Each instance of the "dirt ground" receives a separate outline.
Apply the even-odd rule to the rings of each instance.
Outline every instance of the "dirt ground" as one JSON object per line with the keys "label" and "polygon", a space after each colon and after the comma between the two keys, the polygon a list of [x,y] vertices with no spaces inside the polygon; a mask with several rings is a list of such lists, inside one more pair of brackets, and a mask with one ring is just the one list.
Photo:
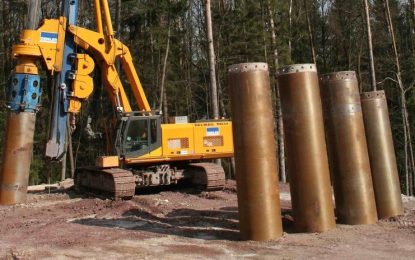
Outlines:
{"label": "dirt ground", "polygon": [[283,238],[277,241],[265,242],[239,241],[237,202],[235,182],[229,181],[225,190],[206,193],[197,193],[192,190],[174,190],[149,193],[135,196],[131,201],[114,201],[81,196],[73,192],[54,194],[30,194],[28,203],[10,207],[0,206],[0,259],[158,259],[257,259],[324,258],[328,259],[337,258],[366,259],[378,258],[391,259],[415,259],[415,200],[404,197],[405,214],[393,220],[379,221],[377,225],[357,226],[338,225],[336,229],[325,233],[317,234],[294,233],[290,213],[290,199],[288,186],[280,185],[285,231]]}

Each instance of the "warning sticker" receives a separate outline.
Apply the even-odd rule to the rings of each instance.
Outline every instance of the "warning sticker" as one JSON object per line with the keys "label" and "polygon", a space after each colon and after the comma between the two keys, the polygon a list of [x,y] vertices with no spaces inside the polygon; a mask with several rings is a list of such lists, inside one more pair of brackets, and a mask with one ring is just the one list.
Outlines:
{"label": "warning sticker", "polygon": [[209,127],[207,128],[206,129],[206,135],[209,136],[213,136],[218,135],[220,134],[219,129],[219,127]]}
{"label": "warning sticker", "polygon": [[58,35],[57,33],[43,32],[41,32],[40,38],[40,42],[47,43],[57,43]]}

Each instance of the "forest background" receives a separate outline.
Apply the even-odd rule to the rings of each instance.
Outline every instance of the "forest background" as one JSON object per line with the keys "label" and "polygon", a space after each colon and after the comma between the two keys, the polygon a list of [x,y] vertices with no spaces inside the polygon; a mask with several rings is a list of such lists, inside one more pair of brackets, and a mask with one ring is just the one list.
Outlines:
{"label": "forest background", "polygon": [[[267,62],[270,66],[271,83],[275,108],[277,104],[275,89],[275,67],[298,63],[316,63],[320,74],[346,70],[356,70],[361,91],[369,91],[371,87],[370,66],[364,0],[213,0],[211,4],[213,31],[213,43],[215,49],[219,115],[226,118],[231,118],[227,79],[227,69],[231,64],[246,62]],[[177,116],[188,115],[191,120],[212,118],[208,42],[206,30],[205,0],[109,0],[117,36],[128,46],[132,52],[138,72],[151,106],[158,109],[163,102],[163,111],[166,116]],[[373,42],[377,88],[386,90],[401,183],[403,192],[410,195],[414,194],[414,169],[412,132],[415,126],[415,99],[413,86],[415,82],[415,0],[368,0]],[[103,142],[89,137],[84,130],[90,116],[92,129],[105,135],[108,130],[108,123],[113,114],[110,104],[100,86],[98,71],[94,95],[84,105],[72,140],[76,167],[93,163],[96,157],[105,153]],[[27,13],[27,3],[23,0],[1,0],[0,5],[0,103],[0,130],[4,131],[7,111],[5,91],[14,63],[11,54],[12,45],[18,42],[20,32],[24,29]],[[47,86],[48,76],[42,75],[44,89],[42,108],[38,116],[30,181],[31,185],[54,181],[60,178],[60,164],[47,161],[43,156],[48,132],[51,90]],[[95,29],[93,0],[80,0],[78,26]],[[59,15],[60,0],[41,0],[41,18],[55,18]],[[0,148],[3,143],[4,133],[0,132]],[[274,114],[278,121],[278,114],[275,109]],[[393,45],[393,40],[396,44],[396,53]]]}

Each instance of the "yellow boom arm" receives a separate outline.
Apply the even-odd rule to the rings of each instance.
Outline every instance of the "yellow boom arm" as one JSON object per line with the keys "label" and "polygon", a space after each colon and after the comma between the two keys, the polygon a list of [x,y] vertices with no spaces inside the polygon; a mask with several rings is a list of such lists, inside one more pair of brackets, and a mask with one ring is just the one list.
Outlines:
{"label": "yellow boom arm", "polygon": [[[134,94],[139,110],[143,111],[150,112],[151,110],[133,63],[132,57],[128,47],[115,38],[109,9],[107,0],[95,0],[95,9],[97,25],[97,32],[71,25],[68,29],[74,36],[75,43],[84,49],[93,56],[101,69],[103,80],[113,103],[120,112],[131,112],[132,110],[115,65],[116,59],[119,58],[126,74]],[[74,102],[70,106],[69,110],[79,111],[78,107],[80,103]],[[102,20],[102,13],[106,19],[104,24]],[[76,83],[77,78],[74,79]],[[105,23],[105,29],[103,26]]]}
{"label": "yellow boom arm", "polygon": [[110,39],[102,34],[86,29],[70,25],[69,30],[74,36],[75,43],[85,50],[95,58],[102,72],[102,76],[111,98],[113,102],[118,108],[122,108],[124,112],[131,112],[132,109],[125,92],[115,65],[116,57],[120,58],[121,63],[130,83],[133,93],[138,105],[139,110],[151,112],[151,110],[133,63],[130,51],[127,46],[126,46],[116,39]]}
{"label": "yellow boom arm", "polygon": [[[123,43],[114,38],[114,31],[112,27],[111,17],[107,0],[95,0],[95,12],[97,24],[97,32],[92,31],[87,29],[74,26],[70,26],[69,30],[74,36],[75,43],[83,48],[95,58],[102,72],[103,81],[111,98],[112,102],[120,112],[132,112],[131,106],[122,84],[115,65],[116,58],[120,58],[122,66],[130,83],[139,110],[150,112],[151,109],[134,66],[130,51]],[[103,27],[102,14],[104,14],[105,20],[105,28]]]}

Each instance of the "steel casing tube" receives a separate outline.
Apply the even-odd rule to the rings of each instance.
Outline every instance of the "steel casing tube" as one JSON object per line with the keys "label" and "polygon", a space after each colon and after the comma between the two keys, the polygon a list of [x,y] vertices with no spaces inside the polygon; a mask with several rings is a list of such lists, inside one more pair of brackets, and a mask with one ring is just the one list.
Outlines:
{"label": "steel casing tube", "polygon": [[334,212],[325,137],[322,107],[316,66],[312,64],[300,64],[280,68],[278,72],[278,79],[283,117],[287,165],[287,171],[290,178],[290,187],[294,220],[297,231],[304,232],[323,232],[336,227]]}
{"label": "steel casing tube", "polygon": [[279,193],[278,188],[278,170],[271,98],[268,65],[264,63],[246,63],[234,65],[229,68],[229,82],[232,107],[232,115],[234,143],[238,203],[241,238],[247,240],[263,241],[276,239],[282,236],[282,226]]}
{"label": "steel casing tube", "polygon": [[403,209],[399,179],[391,129],[385,91],[374,91],[372,92],[366,92],[361,95],[363,114],[369,154],[374,189],[378,216],[381,219],[395,216],[403,214]]}
{"label": "steel casing tube", "polygon": [[23,203],[26,201],[29,176],[33,150],[33,140],[35,128],[36,114],[31,112],[8,112],[8,117],[5,135],[5,141],[3,155],[3,162],[0,175],[0,205],[10,205],[19,203]]}
{"label": "steel casing tube", "polygon": [[336,214],[339,222],[346,224],[371,224],[376,223],[377,219],[376,205],[371,175],[370,164],[366,140],[361,103],[357,79],[354,71],[343,71],[323,75],[321,78],[321,93],[324,112],[327,145],[329,151],[330,167],[336,202]]}

